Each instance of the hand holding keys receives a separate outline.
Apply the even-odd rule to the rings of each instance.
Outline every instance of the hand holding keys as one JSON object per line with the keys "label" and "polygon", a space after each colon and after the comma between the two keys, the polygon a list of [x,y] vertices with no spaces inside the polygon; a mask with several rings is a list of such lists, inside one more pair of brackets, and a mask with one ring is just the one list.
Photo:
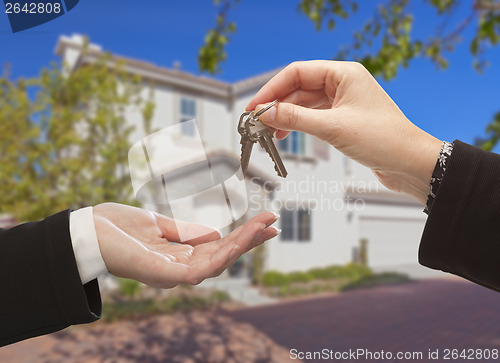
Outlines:
{"label": "hand holding keys", "polygon": [[278,175],[284,178],[287,176],[287,172],[279,154],[273,141],[273,134],[271,131],[258,117],[265,112],[278,103],[280,101],[276,100],[267,105],[266,107],[257,112],[253,111],[244,112],[241,116],[238,125],[238,131],[241,136],[241,165],[243,173],[245,175],[249,162],[251,153],[254,143],[259,142],[262,148],[264,148],[274,162],[274,167]]}

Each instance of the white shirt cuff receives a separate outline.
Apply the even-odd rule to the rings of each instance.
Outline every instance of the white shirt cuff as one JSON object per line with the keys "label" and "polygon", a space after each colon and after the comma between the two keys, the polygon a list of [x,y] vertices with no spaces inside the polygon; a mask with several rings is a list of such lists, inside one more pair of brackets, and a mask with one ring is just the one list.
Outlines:
{"label": "white shirt cuff", "polygon": [[69,223],[71,240],[79,274],[83,285],[96,278],[107,271],[107,269],[100,251],[97,235],[95,228],[93,216],[93,207],[87,207],[70,213],[70,218]]}

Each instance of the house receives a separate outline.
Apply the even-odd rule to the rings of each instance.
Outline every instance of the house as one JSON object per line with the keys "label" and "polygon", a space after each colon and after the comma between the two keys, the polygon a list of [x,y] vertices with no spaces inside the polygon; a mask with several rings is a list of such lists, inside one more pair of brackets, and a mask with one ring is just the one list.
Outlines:
{"label": "house", "polygon": [[[347,158],[327,144],[309,135],[293,132],[286,140],[276,142],[289,174],[285,180],[276,176],[269,156],[257,144],[254,148],[247,178],[249,208],[246,219],[262,210],[272,210],[281,214],[280,223],[281,235],[266,245],[265,269],[287,272],[359,260],[361,254],[366,257],[368,265],[377,270],[396,270],[420,276],[427,271],[418,265],[417,256],[419,243],[426,218],[422,206],[408,197],[390,191],[378,182],[370,170]],[[240,139],[235,127],[241,114],[252,97],[279,69],[233,83],[226,82],[185,72],[176,67],[172,69],[161,67],[145,61],[114,55],[113,60],[121,62],[129,73],[140,75],[144,81],[153,81],[155,109],[153,127],[159,129],[195,118],[207,154],[214,155],[225,165],[237,165],[240,153]],[[101,47],[91,44],[87,53],[82,55],[83,38],[77,34],[70,37],[61,36],[55,50],[71,69],[93,61],[103,53]],[[147,135],[139,126],[131,138],[131,145]],[[139,125],[139,115],[131,112],[128,119],[132,123]],[[194,131],[186,126],[183,131],[187,137]]]}

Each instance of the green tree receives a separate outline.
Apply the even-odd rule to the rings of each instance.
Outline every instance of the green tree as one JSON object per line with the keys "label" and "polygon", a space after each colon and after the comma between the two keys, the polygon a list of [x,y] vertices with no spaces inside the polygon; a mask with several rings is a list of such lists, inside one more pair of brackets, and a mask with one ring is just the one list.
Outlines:
{"label": "green tree", "polygon": [[[413,0],[381,0],[377,2],[354,0],[297,0],[298,11],[311,20],[313,26],[319,31],[325,28],[334,32],[339,21],[347,19],[361,7],[373,8],[373,13],[354,33],[351,43],[339,49],[332,49],[332,58],[338,60],[349,59],[359,61],[374,75],[389,80],[396,76],[401,67],[408,68],[412,59],[419,58],[429,59],[439,69],[445,69],[449,66],[447,57],[463,39],[465,32],[469,29],[473,29],[473,37],[468,41],[474,67],[481,73],[488,65],[486,54],[488,47],[495,46],[500,42],[500,0]],[[240,0],[214,0],[218,13],[215,27],[209,30],[199,51],[198,60],[200,70],[215,73],[221,70],[221,64],[227,59],[226,47],[236,31],[236,24],[231,21],[231,11],[235,10]],[[497,114],[487,129],[487,138],[477,141],[486,148],[491,149],[500,141],[500,130]],[[411,6],[419,2],[429,7],[429,15],[428,19],[416,18]],[[457,19],[457,9],[464,5],[470,7],[470,12],[461,19]],[[415,31],[416,20],[426,26]],[[436,17],[437,24],[429,24],[429,18]]]}
{"label": "green tree", "polygon": [[142,99],[139,94],[142,86],[141,80],[126,73],[120,64],[110,67],[111,55],[107,54],[91,64],[82,66],[71,72],[57,64],[42,70],[39,76],[31,79],[11,80],[7,70],[0,79],[0,149],[2,154],[0,172],[3,192],[0,198],[1,212],[11,214],[21,221],[38,219],[67,208],[77,208],[106,201],[112,201],[135,204],[127,167],[127,158],[129,146],[129,136],[135,127],[125,120],[126,109],[137,106],[143,115],[145,128],[149,127],[153,111],[151,103]]}

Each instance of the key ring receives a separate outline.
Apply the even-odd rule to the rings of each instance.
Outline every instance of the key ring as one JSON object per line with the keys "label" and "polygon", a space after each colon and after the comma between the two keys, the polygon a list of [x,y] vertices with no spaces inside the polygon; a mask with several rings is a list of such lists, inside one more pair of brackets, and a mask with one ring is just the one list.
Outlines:
{"label": "key ring", "polygon": [[278,103],[281,102],[277,99],[270,103],[262,109],[254,114],[255,119],[256,118],[258,117],[268,110],[274,106]]}

